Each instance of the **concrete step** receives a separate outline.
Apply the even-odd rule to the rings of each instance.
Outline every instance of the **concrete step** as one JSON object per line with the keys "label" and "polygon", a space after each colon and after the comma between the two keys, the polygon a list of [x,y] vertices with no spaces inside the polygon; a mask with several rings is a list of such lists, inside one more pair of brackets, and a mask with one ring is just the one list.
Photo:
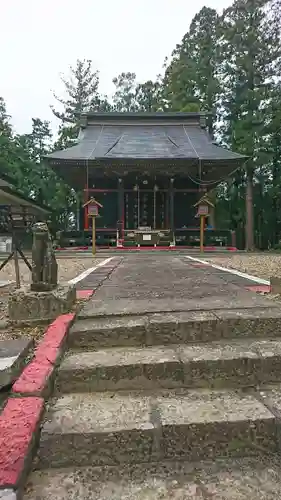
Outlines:
{"label": "concrete step", "polygon": [[266,383],[281,381],[281,339],[266,340],[244,339],[239,341],[226,341],[195,344],[165,346],[113,348],[88,352],[71,353],[65,357],[58,371],[56,382],[56,389],[60,393],[147,389],[184,387],[199,388],[212,388],[261,386]]}
{"label": "concrete step", "polygon": [[253,308],[247,309],[231,309],[211,311],[191,311],[171,313],[163,313],[129,316],[117,316],[90,318],[77,320],[70,330],[68,340],[70,348],[85,349],[124,346],[144,346],[192,343],[201,342],[248,337],[281,337],[281,309],[276,307],[260,308]]}
{"label": "concrete step", "polygon": [[271,452],[277,451],[278,445],[277,437],[278,422],[273,414],[253,395],[242,392],[197,390],[193,391],[180,390],[162,391],[155,392],[137,392],[78,394],[65,395],[53,401],[42,428],[38,467],[42,468],[71,466],[100,465],[116,465],[124,463],[138,463],[155,461],[180,459],[193,460],[207,459],[219,456],[229,456],[254,455],[262,450]]}
{"label": "concrete step", "polygon": [[[32,350],[34,345],[33,338],[23,337],[18,339],[4,340],[0,340],[0,391],[6,392],[4,389],[9,387],[19,376],[33,354]],[[0,392],[0,401],[2,400]]]}
{"label": "concrete step", "polygon": [[118,500],[205,500],[209,499],[218,500],[275,500],[281,497],[281,484],[280,480],[281,472],[280,460],[276,457],[245,457],[193,463],[184,461],[178,462],[171,462],[167,461],[157,464],[153,463],[128,466],[69,468],[55,470],[33,471],[24,496],[24,500],[107,500],[111,499]]}

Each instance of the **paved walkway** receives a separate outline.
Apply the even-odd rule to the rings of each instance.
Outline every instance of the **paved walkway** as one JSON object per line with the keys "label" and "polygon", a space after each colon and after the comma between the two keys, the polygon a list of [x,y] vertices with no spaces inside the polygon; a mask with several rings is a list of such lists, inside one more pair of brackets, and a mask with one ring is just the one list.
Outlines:
{"label": "paved walkway", "polygon": [[[246,287],[254,283],[250,280],[209,267],[199,267],[196,263],[189,260],[184,256],[177,256],[160,253],[156,255],[146,254],[130,255],[115,260],[115,267],[103,281],[102,285],[84,308],[82,314],[83,316],[106,315],[142,314],[148,312],[159,312],[201,310],[260,308],[273,308],[280,307],[269,299],[248,291]],[[88,288],[95,288],[98,277],[95,272],[86,278],[86,282],[81,282],[81,287]],[[105,269],[99,272],[105,273]]]}

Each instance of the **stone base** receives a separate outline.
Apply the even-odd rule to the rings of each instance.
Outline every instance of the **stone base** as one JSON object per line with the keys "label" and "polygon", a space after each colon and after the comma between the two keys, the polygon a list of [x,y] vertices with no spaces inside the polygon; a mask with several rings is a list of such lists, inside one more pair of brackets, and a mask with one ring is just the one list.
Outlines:
{"label": "stone base", "polygon": [[270,290],[272,294],[281,294],[281,278],[275,277],[271,277],[270,280]]}
{"label": "stone base", "polygon": [[58,315],[70,312],[76,300],[76,290],[74,286],[68,284],[59,286],[55,289],[47,292],[39,292],[31,291],[29,286],[22,287],[9,295],[8,309],[9,318],[11,321],[32,322],[37,322],[55,319]]}

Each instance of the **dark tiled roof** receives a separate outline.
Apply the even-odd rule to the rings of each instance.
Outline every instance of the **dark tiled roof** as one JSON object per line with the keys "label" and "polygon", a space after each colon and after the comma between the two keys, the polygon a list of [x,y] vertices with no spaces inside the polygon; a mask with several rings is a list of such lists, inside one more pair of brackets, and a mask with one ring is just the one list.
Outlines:
{"label": "dark tiled roof", "polygon": [[47,157],[51,160],[74,160],[78,161],[116,159],[177,159],[229,161],[243,160],[243,156],[215,145],[206,131],[200,125],[176,124],[163,125],[157,124],[119,124],[105,125],[99,124],[89,125],[81,131],[78,144],[65,150],[55,152]]}

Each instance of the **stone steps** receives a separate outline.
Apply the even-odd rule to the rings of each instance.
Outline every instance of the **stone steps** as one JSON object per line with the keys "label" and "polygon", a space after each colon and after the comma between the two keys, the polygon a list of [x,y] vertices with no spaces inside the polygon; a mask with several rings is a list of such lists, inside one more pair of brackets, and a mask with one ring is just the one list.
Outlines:
{"label": "stone steps", "polygon": [[184,387],[189,388],[216,388],[260,386],[267,383],[281,381],[281,339],[259,340],[251,338],[196,344],[181,344],[164,346],[107,348],[102,350],[77,352],[71,352],[64,359],[58,371],[56,382],[56,388],[59,393],[128,390]]}
{"label": "stone steps", "polygon": [[[260,468],[268,457],[278,462],[281,440],[281,309],[277,303],[243,290],[246,282],[231,281],[227,274],[193,269],[177,257],[161,258],[156,256],[150,259],[128,257],[78,313],[66,339],[67,353],[56,371],[55,392],[46,405],[47,409],[41,429],[40,444],[34,472],[30,479],[32,493],[25,498],[31,500],[37,497],[42,500],[74,498],[132,500],[228,498],[232,500],[252,500],[263,497],[269,500],[281,497],[280,478],[281,468],[268,461],[268,467]],[[222,468],[212,469],[220,459]],[[258,486],[253,487],[253,478],[260,480]],[[271,483],[265,480],[271,474]]]}
{"label": "stone steps", "polygon": [[117,466],[103,468],[90,466],[81,468],[77,467],[58,469],[39,470],[33,473],[32,482],[27,487],[24,500],[68,500],[72,499],[83,500],[184,500],[205,500],[209,499],[220,500],[275,500],[281,497],[281,484],[280,480],[281,470],[280,461],[272,457],[233,458],[196,463],[169,461],[157,463],[141,464],[123,467]]}
{"label": "stone steps", "polygon": [[263,338],[274,337],[281,337],[281,310],[276,307],[262,308],[234,309],[208,311],[193,311],[170,313],[161,313],[138,315],[95,317],[77,320],[70,330],[68,340],[69,347],[76,349],[94,349],[106,347],[141,346],[164,345],[216,341],[223,339],[231,339],[253,337]]}
{"label": "stone steps", "polygon": [[225,456],[255,455],[263,450],[267,452],[277,452],[279,424],[274,415],[253,394],[228,390],[220,391],[199,390],[195,391],[180,390],[158,391],[83,393],[64,395],[53,401],[42,429],[38,463],[40,468],[92,465],[113,465],[178,459],[197,460]]}

